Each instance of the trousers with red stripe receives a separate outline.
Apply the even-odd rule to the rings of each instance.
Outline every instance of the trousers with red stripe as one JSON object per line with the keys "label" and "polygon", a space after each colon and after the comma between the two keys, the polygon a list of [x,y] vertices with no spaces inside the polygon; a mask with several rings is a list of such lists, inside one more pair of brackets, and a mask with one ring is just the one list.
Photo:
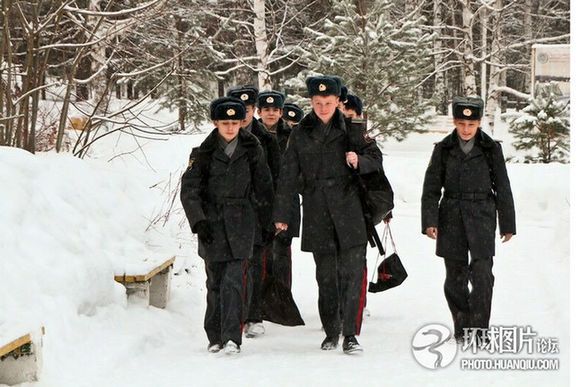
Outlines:
{"label": "trousers with red stripe", "polygon": [[204,327],[209,341],[212,345],[218,343],[223,344],[231,340],[240,345],[242,341],[242,327],[243,309],[246,287],[247,259],[242,260],[235,260],[215,262],[206,261],[205,267],[207,276],[206,284],[207,290],[207,305],[204,322]]}
{"label": "trousers with red stripe", "polygon": [[327,337],[338,337],[341,333],[345,336],[356,335],[360,334],[363,309],[365,304],[367,280],[366,275],[366,245],[359,245],[345,249],[337,248],[335,252],[313,253],[316,265],[316,278],[319,289],[318,307],[321,320]]}

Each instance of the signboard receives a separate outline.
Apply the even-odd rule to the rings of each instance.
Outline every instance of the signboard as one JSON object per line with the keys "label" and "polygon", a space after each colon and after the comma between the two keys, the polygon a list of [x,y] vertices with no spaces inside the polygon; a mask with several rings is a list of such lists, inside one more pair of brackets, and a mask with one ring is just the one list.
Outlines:
{"label": "signboard", "polygon": [[531,90],[534,96],[535,85],[539,82],[543,82],[556,81],[564,95],[569,96],[570,84],[570,44],[537,44],[532,46],[532,85]]}

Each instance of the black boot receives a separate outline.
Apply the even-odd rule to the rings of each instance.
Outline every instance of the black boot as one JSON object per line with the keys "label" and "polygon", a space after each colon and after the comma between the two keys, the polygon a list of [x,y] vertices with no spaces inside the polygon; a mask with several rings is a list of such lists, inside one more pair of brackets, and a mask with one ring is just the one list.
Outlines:
{"label": "black boot", "polygon": [[346,336],[344,339],[342,347],[343,347],[343,352],[347,354],[362,352],[363,350],[362,346],[360,345],[355,337],[356,336],[350,335],[352,336]]}
{"label": "black boot", "polygon": [[324,350],[334,350],[336,349],[338,345],[339,338],[338,336],[334,336],[332,337],[326,337],[323,341],[321,345],[321,349]]}

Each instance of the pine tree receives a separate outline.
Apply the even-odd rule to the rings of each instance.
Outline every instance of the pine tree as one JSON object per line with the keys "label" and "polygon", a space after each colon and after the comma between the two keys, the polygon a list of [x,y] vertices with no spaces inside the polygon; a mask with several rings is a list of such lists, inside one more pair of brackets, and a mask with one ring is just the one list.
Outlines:
{"label": "pine tree", "polygon": [[429,50],[433,37],[423,32],[420,25],[426,21],[418,16],[399,17],[393,1],[385,0],[368,1],[336,0],[332,2],[332,16],[326,19],[321,32],[306,30],[313,38],[305,50],[310,69],[319,73],[339,75],[352,93],[356,94],[363,100],[370,123],[370,129],[380,136],[392,137],[401,141],[412,131],[417,130],[426,122],[427,101],[421,99],[420,90],[416,87],[431,64]]}
{"label": "pine tree", "polygon": [[532,162],[550,163],[554,161],[569,162],[570,126],[570,104],[568,99],[560,98],[561,93],[557,84],[552,82],[547,84],[541,85],[536,90],[535,97],[527,107],[523,109],[520,115],[511,122],[510,132],[515,136],[516,140],[513,144],[516,150],[530,150],[537,151],[535,155],[525,155],[525,161]]}

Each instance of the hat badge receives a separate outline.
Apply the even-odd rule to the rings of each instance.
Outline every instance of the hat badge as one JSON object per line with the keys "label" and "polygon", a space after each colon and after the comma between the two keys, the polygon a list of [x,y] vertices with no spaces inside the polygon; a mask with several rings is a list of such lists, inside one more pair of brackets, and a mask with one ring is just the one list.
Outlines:
{"label": "hat badge", "polygon": [[288,114],[290,117],[295,117],[296,115],[297,114],[293,111],[289,111]]}
{"label": "hat badge", "polygon": [[471,109],[467,108],[466,107],[463,111],[463,115],[469,117],[471,116],[473,112],[472,111]]}
{"label": "hat badge", "polygon": [[230,116],[234,116],[236,112],[235,111],[235,110],[231,108],[232,109],[228,109],[226,112],[227,115]]}
{"label": "hat badge", "polygon": [[272,103],[274,102],[274,98],[271,96],[269,96],[266,100],[267,103]]}
{"label": "hat badge", "polygon": [[321,83],[320,83],[318,88],[320,92],[321,91],[322,92],[327,90],[327,86],[325,84]]}
{"label": "hat badge", "polygon": [[249,98],[248,94],[245,93],[241,95],[240,98],[243,101],[247,101]]}

